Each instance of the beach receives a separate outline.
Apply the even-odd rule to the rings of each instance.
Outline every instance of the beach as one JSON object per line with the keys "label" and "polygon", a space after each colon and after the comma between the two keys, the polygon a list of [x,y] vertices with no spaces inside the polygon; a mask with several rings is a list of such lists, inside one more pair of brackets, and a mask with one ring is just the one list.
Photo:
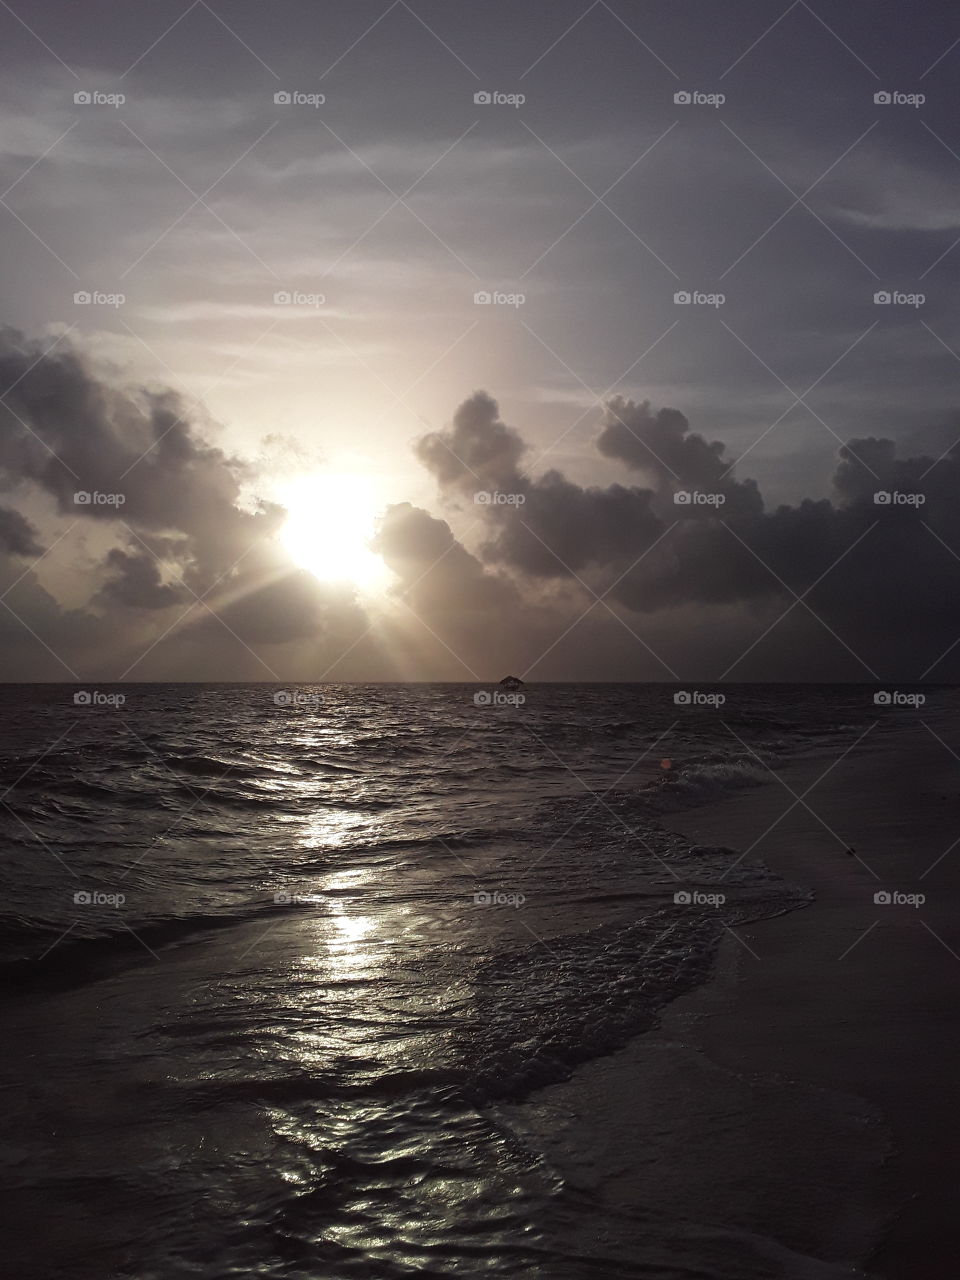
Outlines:
{"label": "beach", "polygon": [[[957,855],[959,763],[948,744],[914,717],[878,748],[868,735],[849,755],[790,764],[764,787],[734,794],[666,820],[695,840],[730,846],[816,893],[809,907],[725,932],[712,980],[669,1005],[655,1031],[614,1056],[582,1066],[569,1082],[551,1087],[512,1112],[511,1120],[561,1174],[606,1205],[689,1220],[757,1237],[758,1275],[874,1275],[899,1280],[942,1280],[953,1268],[953,1224],[960,1209],[956,1119],[948,1100],[960,1061],[960,1038],[955,1019],[960,947]],[[877,893],[926,896],[923,904],[874,902]]]}

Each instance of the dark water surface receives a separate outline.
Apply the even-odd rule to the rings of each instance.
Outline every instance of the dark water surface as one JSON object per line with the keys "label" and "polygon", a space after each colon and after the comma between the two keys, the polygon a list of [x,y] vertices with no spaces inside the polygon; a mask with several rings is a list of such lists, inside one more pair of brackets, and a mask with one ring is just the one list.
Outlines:
{"label": "dark water surface", "polygon": [[665,1003],[705,978],[725,925],[802,906],[809,898],[737,851],[692,845],[659,824],[659,814],[772,781],[771,771],[802,754],[834,759],[847,747],[865,751],[909,715],[935,721],[955,708],[956,693],[926,689],[927,706],[875,706],[872,688],[724,686],[724,705],[678,703],[667,686],[527,686],[524,704],[476,705],[476,686],[306,686],[279,691],[273,686],[107,686],[76,705],[74,686],[0,687],[0,820],[3,834],[1,992],[8,1035],[0,1082],[5,1107],[4,1200],[18,1228],[6,1253],[17,1277],[318,1277],[834,1275],[831,1269],[779,1270],[734,1243],[722,1269],[668,1223],[621,1224],[562,1183],[498,1118],[498,1103],[518,1100],[648,1029]]}

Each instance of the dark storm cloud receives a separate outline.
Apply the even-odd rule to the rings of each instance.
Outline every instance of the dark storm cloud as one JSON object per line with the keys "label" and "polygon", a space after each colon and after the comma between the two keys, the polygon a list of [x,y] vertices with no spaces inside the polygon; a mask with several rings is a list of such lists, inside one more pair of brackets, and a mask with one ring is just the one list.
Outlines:
{"label": "dark storm cloud", "polygon": [[[535,480],[522,476],[523,438],[500,420],[495,402],[478,392],[457,413],[450,429],[423,438],[416,449],[448,495],[460,498],[480,481],[512,487],[524,502],[477,505],[488,534],[481,548],[485,561],[537,579],[577,576],[584,565],[590,585],[640,616],[691,606],[762,610],[777,601],[800,612],[779,638],[789,659],[789,633],[805,610],[795,602],[809,591],[808,603],[827,628],[843,636],[837,646],[855,651],[862,676],[875,664],[920,674],[960,633],[960,456],[951,450],[941,458],[898,458],[892,441],[867,438],[841,448],[831,497],[766,511],[755,483],[735,478],[724,446],[691,433],[685,416],[673,408],[653,412],[649,405],[616,399],[607,406],[597,443],[601,453],[651,477],[652,489],[584,489],[555,471]],[[796,653],[792,674],[804,673],[804,656]]]}
{"label": "dark storm cloud", "polygon": [[725,515],[757,515],[763,510],[763,502],[754,480],[736,481],[732,475],[734,460],[727,456],[725,443],[718,441],[708,442],[700,435],[691,431],[686,416],[677,409],[663,408],[653,414],[648,401],[638,403],[619,397],[607,402],[602,429],[596,441],[597,448],[605,456],[620,460],[629,468],[650,476],[659,490],[669,492],[670,500],[678,488],[723,494]]}
{"label": "dark storm cloud", "polygon": [[500,421],[498,404],[482,390],[465,401],[456,412],[450,429],[425,435],[414,448],[419,459],[435,476],[443,489],[469,500],[475,513],[483,514],[495,530],[483,550],[484,557],[542,577],[563,577],[593,562],[615,561],[641,539],[655,534],[658,527],[649,491],[613,486],[605,490],[581,488],[553,469],[534,481],[519,466],[528,449],[517,432]]}
{"label": "dark storm cloud", "polygon": [[[528,450],[520,435],[502,422],[496,402],[485,392],[477,392],[460,406],[449,429],[427,435],[416,444],[416,454],[447,493],[468,498],[493,531],[483,547],[484,558],[542,577],[566,577],[592,565],[627,565],[656,541],[678,512],[673,495],[678,489],[722,494],[725,512],[742,517],[762,512],[762,500],[754,483],[733,480],[723,446],[691,433],[685,416],[674,408],[652,413],[649,404],[614,398],[607,406],[597,446],[602,453],[651,478],[653,487],[581,487],[555,469],[533,479],[519,465]],[[691,504],[689,516],[702,517],[703,508]]]}
{"label": "dark storm cloud", "polygon": [[130,553],[120,548],[111,548],[105,559],[109,575],[100,593],[100,599],[142,609],[162,609],[186,600],[186,592],[174,585],[163,583],[159,565],[156,559],[147,552]]}
{"label": "dark storm cloud", "polygon": [[398,592],[412,604],[435,617],[441,614],[454,615],[466,625],[493,610],[516,606],[519,598],[511,583],[484,571],[483,565],[456,539],[447,523],[408,503],[388,507],[372,546],[398,578]]}
{"label": "dark storm cloud", "polygon": [[[254,643],[278,643],[323,634],[330,609],[357,619],[355,605],[324,589],[309,575],[294,572],[273,539],[285,515],[281,506],[261,502],[250,511],[241,505],[242,487],[254,474],[248,464],[208,442],[211,424],[200,421],[171,390],[127,389],[114,382],[79,349],[64,342],[44,356],[42,346],[8,329],[0,337],[0,381],[10,389],[0,409],[0,468],[8,482],[31,483],[54,500],[60,512],[80,522],[109,527],[121,544],[108,549],[97,570],[102,582],[92,601],[95,607],[154,611],[194,603],[209,592],[210,606],[240,639]],[[15,512],[0,513],[0,546],[22,555],[42,552],[26,520]],[[210,617],[209,610],[199,610],[197,620]]]}
{"label": "dark storm cloud", "polygon": [[477,391],[460,405],[455,414],[451,429],[429,434],[416,443],[415,450],[417,457],[437,478],[440,485],[455,487],[466,493],[492,488],[510,491],[521,483],[518,463],[527,448],[518,433],[500,420],[498,405],[487,392]]}
{"label": "dark storm cloud", "polygon": [[53,497],[61,511],[85,520],[122,521],[140,530],[159,532],[177,531],[189,539],[189,564],[184,563],[196,589],[207,585],[252,542],[277,525],[281,511],[265,507],[249,515],[235,506],[248,470],[240,460],[209,444],[181,399],[169,390],[141,389],[131,391],[109,383],[79,350],[63,342],[44,356],[42,346],[8,329],[0,335],[0,380],[10,388],[0,409],[0,468],[17,478],[32,481]]}
{"label": "dark storm cloud", "polygon": [[510,671],[526,671],[554,648],[559,635],[572,623],[571,610],[583,611],[577,600],[556,601],[486,566],[455,537],[447,522],[407,502],[388,507],[373,546],[396,576],[396,585],[391,594],[404,604],[418,624],[405,636],[395,635],[395,643],[408,657],[404,674],[425,669],[452,679],[494,679]]}
{"label": "dark storm cloud", "polygon": [[0,551],[19,556],[41,556],[44,548],[38,543],[36,531],[30,523],[20,512],[0,507]]}

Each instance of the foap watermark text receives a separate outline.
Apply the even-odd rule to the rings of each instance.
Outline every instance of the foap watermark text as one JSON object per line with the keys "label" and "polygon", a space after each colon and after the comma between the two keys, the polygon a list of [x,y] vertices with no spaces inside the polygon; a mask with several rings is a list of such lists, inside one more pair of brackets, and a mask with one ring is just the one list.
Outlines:
{"label": "foap watermark text", "polygon": [[475,905],[509,906],[518,908],[525,903],[526,897],[521,893],[508,893],[500,891],[481,891],[474,892],[473,901]]}
{"label": "foap watermark text", "polygon": [[506,692],[499,690],[488,691],[480,690],[473,694],[473,703],[478,706],[514,706],[518,707],[524,705],[526,701],[526,697],[523,693]]}
{"label": "foap watermark text", "polygon": [[890,691],[881,690],[874,693],[873,697],[874,705],[881,706],[901,706],[917,708],[926,704],[926,696],[921,693],[909,693],[896,690]]}
{"label": "foap watermark text", "polygon": [[723,693],[708,693],[696,690],[688,691],[682,690],[674,693],[673,698],[675,705],[682,706],[702,706],[719,707],[725,705],[727,699]]}
{"label": "foap watermark text", "polygon": [[117,708],[124,706],[126,702],[126,695],[119,693],[106,693],[95,690],[78,690],[73,695],[73,704],[79,706],[107,706]]}

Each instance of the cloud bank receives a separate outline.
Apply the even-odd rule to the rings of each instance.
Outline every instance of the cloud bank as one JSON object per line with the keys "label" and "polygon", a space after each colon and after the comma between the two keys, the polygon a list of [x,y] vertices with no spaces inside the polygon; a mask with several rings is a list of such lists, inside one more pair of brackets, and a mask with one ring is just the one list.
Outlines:
{"label": "cloud bank", "polygon": [[694,430],[680,410],[616,397],[605,404],[593,444],[598,457],[617,479],[589,487],[542,463],[519,431],[502,420],[496,400],[479,390],[459,405],[449,426],[417,440],[415,456],[436,481],[443,516],[403,502],[384,511],[372,548],[389,568],[393,583],[379,601],[364,601],[348,588],[325,585],[293,566],[277,538],[286,514],[280,505],[257,497],[258,466],[214,443],[218,429],[168,388],[130,386],[67,339],[46,347],[10,329],[0,333],[0,379],[9,389],[0,404],[0,573],[5,592],[0,634],[9,678],[62,679],[92,671],[101,678],[262,679],[489,679],[509,669],[542,679],[951,679],[960,674],[960,456],[898,458],[892,441],[865,436],[841,447],[829,496],[769,509],[741,459]]}
{"label": "cloud bank", "polygon": [[[791,612],[772,634],[760,669],[793,680],[828,671],[822,639],[832,646],[836,678],[918,678],[960,635],[960,453],[953,447],[941,457],[897,458],[893,441],[866,437],[841,447],[829,497],[768,510],[754,480],[737,478],[738,465],[721,441],[710,442],[694,431],[681,411],[618,398],[607,403],[595,445],[600,454],[637,478],[637,484],[584,488],[553,469],[534,478],[522,466],[529,452],[520,434],[502,422],[494,399],[480,391],[459,407],[450,427],[420,439],[416,452],[450,502],[474,502],[486,529],[480,553],[485,563],[531,581],[571,580],[619,604],[628,614],[662,623],[665,611],[684,609],[677,627],[690,626],[689,608],[698,609],[705,632],[718,625],[717,608],[729,609],[720,633],[704,639],[701,670],[710,671],[709,650],[726,651],[723,629],[743,634],[742,623],[755,617],[759,639],[771,604]],[[759,669],[753,647],[729,672],[745,679]],[[823,638],[808,652],[807,620],[817,620]],[[475,503],[476,495],[491,491],[507,495],[503,501]],[[957,668],[949,660],[930,673],[943,680]]]}

